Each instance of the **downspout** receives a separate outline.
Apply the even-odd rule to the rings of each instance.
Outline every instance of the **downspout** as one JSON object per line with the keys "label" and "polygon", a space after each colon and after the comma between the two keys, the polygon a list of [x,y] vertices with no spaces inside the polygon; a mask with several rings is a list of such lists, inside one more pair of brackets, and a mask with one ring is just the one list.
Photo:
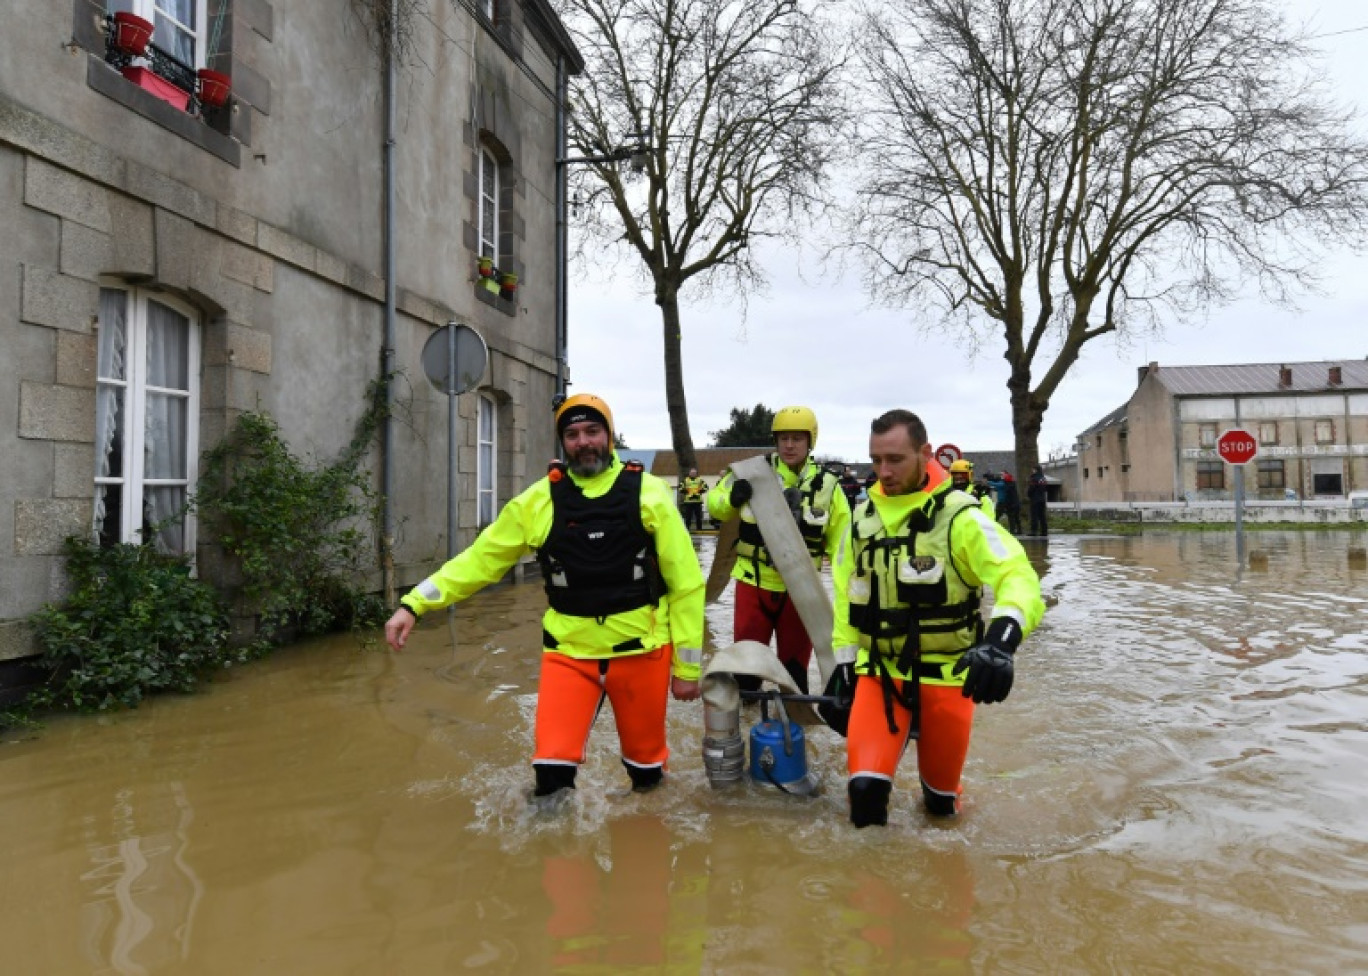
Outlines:
{"label": "downspout", "polygon": [[567,80],[564,55],[558,55],[556,65],[555,205],[556,221],[555,244],[556,290],[555,308],[556,404],[565,397],[567,384],[568,338],[568,290],[567,269],[568,249],[567,226],[566,147],[566,108]]}
{"label": "downspout", "polygon": [[382,518],[381,567],[385,606],[395,606],[395,569],[394,560],[395,518],[392,497],[395,463],[395,388],[394,384],[396,331],[395,146],[397,123],[396,103],[397,71],[394,32],[399,16],[399,0],[389,0],[390,31],[386,47],[386,68],[384,98],[385,126],[383,158],[384,162],[384,264],[385,298],[381,380],[384,385],[385,413],[383,420],[381,490]]}

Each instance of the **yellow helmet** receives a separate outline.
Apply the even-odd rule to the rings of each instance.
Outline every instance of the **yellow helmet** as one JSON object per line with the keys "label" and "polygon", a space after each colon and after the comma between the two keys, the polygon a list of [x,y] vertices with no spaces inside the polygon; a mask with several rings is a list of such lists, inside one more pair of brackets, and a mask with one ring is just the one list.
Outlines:
{"label": "yellow helmet", "polygon": [[587,421],[595,421],[603,423],[607,430],[610,444],[614,441],[614,430],[612,413],[605,401],[594,394],[582,393],[567,398],[557,409],[555,415],[555,427],[557,438],[561,438],[564,428],[572,423]]}
{"label": "yellow helmet", "polygon": [[814,450],[817,442],[818,424],[815,414],[810,408],[803,406],[786,406],[775,412],[771,430],[774,435],[786,431],[800,431],[809,434],[809,451]]}
{"label": "yellow helmet", "polygon": [[972,462],[964,459],[957,459],[950,465],[949,470],[950,474],[961,473],[972,474],[973,468]]}

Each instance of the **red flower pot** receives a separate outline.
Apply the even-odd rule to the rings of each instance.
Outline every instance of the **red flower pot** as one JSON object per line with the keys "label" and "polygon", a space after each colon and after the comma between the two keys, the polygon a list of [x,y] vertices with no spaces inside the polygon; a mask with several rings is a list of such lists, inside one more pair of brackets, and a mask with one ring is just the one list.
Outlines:
{"label": "red flower pot", "polygon": [[230,77],[224,73],[201,67],[197,72],[199,80],[199,99],[203,105],[211,107],[221,107],[227,103],[230,92]]}
{"label": "red flower pot", "polygon": [[116,48],[133,55],[144,55],[155,25],[147,20],[127,12],[114,13],[114,37],[113,42]]}

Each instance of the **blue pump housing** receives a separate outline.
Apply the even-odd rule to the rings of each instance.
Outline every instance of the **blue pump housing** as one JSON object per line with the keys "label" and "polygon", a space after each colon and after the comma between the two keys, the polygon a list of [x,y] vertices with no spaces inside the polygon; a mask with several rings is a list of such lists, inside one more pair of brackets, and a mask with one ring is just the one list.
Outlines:
{"label": "blue pump housing", "polygon": [[[750,732],[750,776],[757,782],[768,785],[780,784],[787,785],[804,780],[807,775],[807,765],[805,752],[805,738],[802,727],[795,723],[771,720],[764,720],[753,726]],[[784,735],[787,726],[788,742]]]}

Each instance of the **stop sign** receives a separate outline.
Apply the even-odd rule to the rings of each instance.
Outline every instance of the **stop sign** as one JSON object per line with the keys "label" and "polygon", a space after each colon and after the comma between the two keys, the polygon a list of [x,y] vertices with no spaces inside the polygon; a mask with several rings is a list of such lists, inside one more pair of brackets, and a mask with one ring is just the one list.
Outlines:
{"label": "stop sign", "polygon": [[1244,465],[1257,455],[1257,442],[1248,432],[1242,429],[1235,428],[1228,430],[1221,434],[1217,441],[1217,452],[1222,459],[1231,464]]}

